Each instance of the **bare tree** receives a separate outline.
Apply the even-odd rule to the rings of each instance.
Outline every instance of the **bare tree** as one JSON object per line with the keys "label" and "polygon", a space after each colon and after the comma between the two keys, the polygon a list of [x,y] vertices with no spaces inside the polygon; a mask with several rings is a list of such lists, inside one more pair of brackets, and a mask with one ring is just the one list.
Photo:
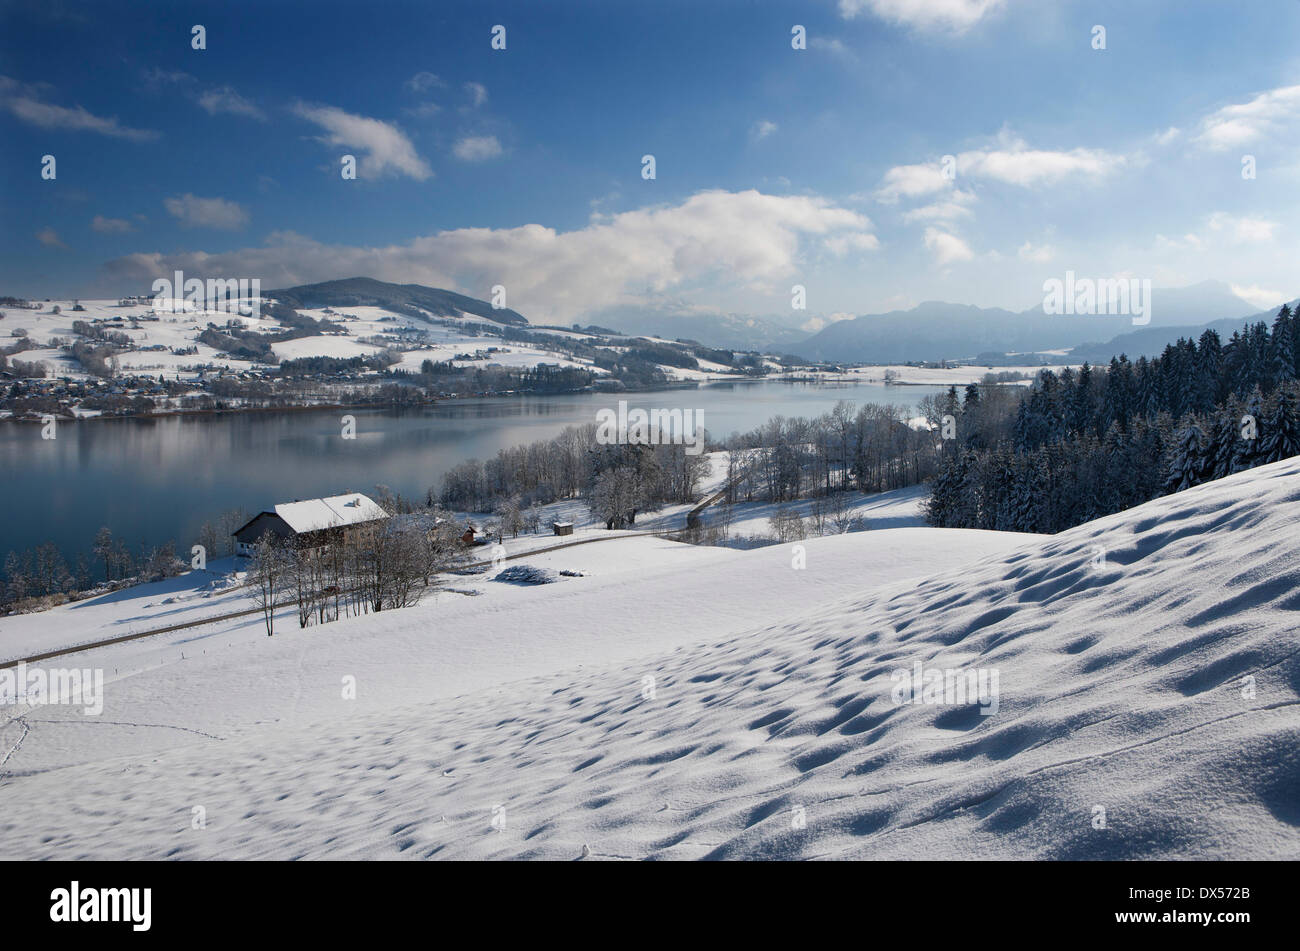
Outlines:
{"label": "bare tree", "polygon": [[273,636],[275,602],[286,581],[286,555],[283,544],[275,535],[268,531],[261,536],[255,547],[248,572],[247,587],[248,595],[262,613],[268,636]]}

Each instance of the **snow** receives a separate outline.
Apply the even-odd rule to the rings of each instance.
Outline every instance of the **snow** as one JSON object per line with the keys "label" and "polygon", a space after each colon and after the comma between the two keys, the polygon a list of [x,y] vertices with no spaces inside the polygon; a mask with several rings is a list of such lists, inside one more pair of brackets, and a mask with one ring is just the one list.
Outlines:
{"label": "snow", "polygon": [[386,517],[387,513],[375,502],[365,495],[351,493],[333,497],[276,504],[274,508],[277,515],[297,533],[310,532],[332,527],[356,524]]}
{"label": "snow", "polygon": [[[1300,458],[1229,477],[1050,537],[902,527],[807,540],[802,571],[790,544],[740,552],[629,536],[518,559],[541,570],[582,572],[545,586],[494,584],[485,576],[462,575],[418,607],[297,630],[286,611],[275,637],[266,638],[254,617],[83,652],[58,663],[105,669],[105,710],[97,719],[65,706],[39,707],[0,781],[0,836],[6,858],[580,858],[738,858],[1300,858],[1300,652],[1297,648]],[[894,675],[919,662],[931,670],[996,670],[1000,683],[997,712],[985,717],[976,705],[896,704]],[[75,605],[41,615],[55,641]],[[0,730],[0,756],[17,742],[19,724]],[[191,827],[194,807],[206,810],[206,828]],[[356,699],[342,699],[345,680],[355,677]]]}

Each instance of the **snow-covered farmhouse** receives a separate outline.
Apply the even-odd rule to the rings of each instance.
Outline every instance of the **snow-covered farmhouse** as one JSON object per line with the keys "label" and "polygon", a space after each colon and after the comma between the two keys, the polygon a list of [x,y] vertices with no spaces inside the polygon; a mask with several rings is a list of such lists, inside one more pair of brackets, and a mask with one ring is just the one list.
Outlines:
{"label": "snow-covered farmhouse", "polygon": [[341,534],[347,529],[385,519],[389,517],[383,508],[366,496],[358,493],[350,493],[346,495],[276,504],[273,511],[263,511],[234,532],[237,553],[242,556],[251,555],[262,536],[269,532],[279,540],[306,547],[322,544],[333,535]]}

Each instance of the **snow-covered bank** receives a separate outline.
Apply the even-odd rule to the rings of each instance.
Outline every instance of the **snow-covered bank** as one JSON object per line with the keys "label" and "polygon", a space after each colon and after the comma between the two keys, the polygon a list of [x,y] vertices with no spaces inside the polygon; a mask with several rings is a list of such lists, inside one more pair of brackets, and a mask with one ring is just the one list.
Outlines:
{"label": "snow-covered bank", "polygon": [[[236,634],[143,649],[129,659],[136,666],[109,684],[102,718],[43,707],[30,716],[32,731],[1,782],[0,840],[11,857],[1300,857],[1300,459],[1263,467],[1049,537],[902,528],[806,541],[807,568],[792,570],[789,545],[744,552],[689,547],[642,537],[536,556],[544,567],[590,570],[590,575],[530,589],[502,584],[480,596],[440,594],[434,603],[407,611],[266,637]],[[996,713],[983,717],[977,705],[897,704],[893,673],[925,669],[997,671],[1000,686]],[[68,662],[126,668],[128,658],[109,649]],[[357,700],[340,699],[344,678],[356,677]],[[202,806],[206,827],[191,827],[195,807]]]}

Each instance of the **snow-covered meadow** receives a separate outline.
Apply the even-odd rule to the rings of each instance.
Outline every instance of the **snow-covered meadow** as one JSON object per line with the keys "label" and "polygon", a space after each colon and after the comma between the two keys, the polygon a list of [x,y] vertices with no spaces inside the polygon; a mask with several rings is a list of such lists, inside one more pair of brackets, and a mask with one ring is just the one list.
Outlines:
{"label": "snow-covered meadow", "polygon": [[[1222,479],[1050,537],[913,527],[805,540],[801,559],[789,544],[741,552],[632,536],[518,559],[570,575],[542,586],[502,584],[489,574],[460,576],[419,607],[299,630],[286,621],[270,639],[253,623],[194,629],[60,658],[60,665],[105,669],[104,713],[90,718],[67,706],[40,706],[6,724],[0,743],[11,754],[0,777],[0,838],[8,858],[133,858],[593,858],[1252,858],[1300,856],[1300,647],[1296,633],[1300,458]],[[925,671],[996,672],[997,703],[902,702],[897,688],[919,663]]]}

